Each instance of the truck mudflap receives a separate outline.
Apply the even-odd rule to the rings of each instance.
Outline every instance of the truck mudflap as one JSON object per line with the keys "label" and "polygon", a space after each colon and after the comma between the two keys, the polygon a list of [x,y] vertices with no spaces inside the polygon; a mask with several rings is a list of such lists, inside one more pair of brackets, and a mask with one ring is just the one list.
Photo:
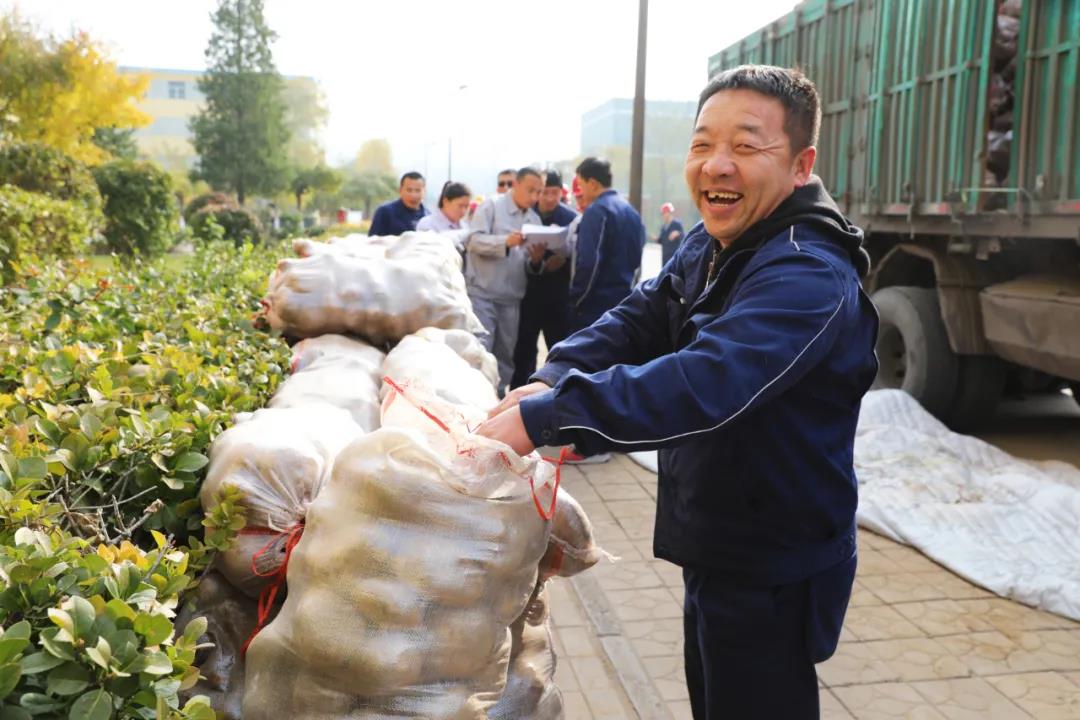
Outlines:
{"label": "truck mudflap", "polygon": [[986,338],[996,353],[1008,360],[1074,381],[1080,381],[1080,278],[1048,275],[1025,275],[1010,281],[986,287],[979,293]]}

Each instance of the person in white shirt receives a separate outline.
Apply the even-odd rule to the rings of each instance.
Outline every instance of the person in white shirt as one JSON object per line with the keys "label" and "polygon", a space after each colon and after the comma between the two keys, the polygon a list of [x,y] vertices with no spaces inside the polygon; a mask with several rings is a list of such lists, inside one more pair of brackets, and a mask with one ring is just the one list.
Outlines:
{"label": "person in white shirt", "polygon": [[438,207],[434,212],[420,220],[416,226],[417,231],[431,231],[442,232],[462,229],[462,222],[469,209],[471,192],[467,186],[460,182],[447,181],[443,187],[438,202]]}

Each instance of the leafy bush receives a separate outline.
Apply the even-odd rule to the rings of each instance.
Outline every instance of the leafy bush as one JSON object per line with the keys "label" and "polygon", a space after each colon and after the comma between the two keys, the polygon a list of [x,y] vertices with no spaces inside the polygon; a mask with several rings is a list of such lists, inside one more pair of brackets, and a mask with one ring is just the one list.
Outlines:
{"label": "leafy bush", "polygon": [[222,192],[209,192],[197,196],[191,200],[183,210],[183,216],[185,223],[191,224],[196,213],[204,207],[211,205],[217,206],[234,207],[237,205],[232,196]]}
{"label": "leafy bush", "polygon": [[167,249],[177,228],[177,214],[170,175],[153,163],[118,160],[94,168],[93,175],[104,201],[105,228],[103,233],[108,250],[125,254],[137,252],[149,255],[159,254]]}
{"label": "leafy bush", "polygon": [[285,212],[280,215],[279,220],[280,226],[279,235],[283,238],[290,238],[299,236],[303,234],[302,216],[296,212]]}
{"label": "leafy bush", "polygon": [[101,207],[101,199],[92,174],[84,164],[51,147],[38,143],[11,143],[0,147],[0,184],[10,184],[27,191],[43,194],[54,198],[82,203],[93,213]]}
{"label": "leafy bush", "polygon": [[204,698],[193,698],[180,709],[177,693],[192,686],[199,672],[193,667],[202,621],[174,629],[172,612],[216,550],[226,547],[245,520],[233,498],[225,497],[210,516],[202,517],[197,495],[211,442],[239,413],[263,406],[280,381],[288,352],[282,341],[254,331],[249,318],[281,250],[216,244],[203,248],[181,268],[173,257],[117,263],[114,269],[96,270],[84,260],[26,264],[0,293],[0,451],[0,718],[52,717],[105,719],[211,720],[214,716]]}
{"label": "leafy bush", "polygon": [[67,257],[80,250],[98,226],[99,217],[79,203],[57,199],[40,193],[25,191],[10,185],[0,185],[0,278],[10,278],[18,264],[29,254],[44,257]]}
{"label": "leafy bush", "polygon": [[206,205],[196,212],[189,223],[194,237],[204,241],[217,240],[219,236],[232,241],[238,246],[247,243],[260,243],[263,238],[263,226],[254,213],[246,207],[230,206]]}

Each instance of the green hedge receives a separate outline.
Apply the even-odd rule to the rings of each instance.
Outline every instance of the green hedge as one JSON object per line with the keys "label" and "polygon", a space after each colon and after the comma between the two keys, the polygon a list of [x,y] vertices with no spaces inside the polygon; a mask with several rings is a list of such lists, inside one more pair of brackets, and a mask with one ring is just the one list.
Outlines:
{"label": "green hedge", "polygon": [[169,248],[178,227],[178,214],[176,209],[171,177],[162,169],[152,163],[117,160],[94,168],[93,175],[104,201],[105,226],[103,231],[106,248],[110,251],[126,254],[137,252],[147,255],[157,255]]}
{"label": "green hedge", "polygon": [[29,256],[52,257],[67,257],[86,249],[86,241],[96,232],[101,217],[78,202],[61,200],[39,193],[26,191],[11,185],[0,185],[0,278],[10,278],[18,264]]}
{"label": "green hedge", "polygon": [[92,213],[101,206],[101,199],[94,179],[89,169],[83,164],[60,151],[39,143],[13,143],[0,146],[0,184],[9,184],[31,192],[39,193],[62,200],[73,201],[85,205]]}
{"label": "green hedge", "polygon": [[196,211],[190,222],[191,231],[195,238],[205,242],[220,240],[229,240],[238,246],[247,243],[259,244],[264,239],[264,229],[257,216],[249,209],[239,206],[224,206],[209,204]]}
{"label": "green hedge", "polygon": [[245,521],[233,498],[225,497],[211,517],[203,517],[198,496],[212,441],[230,424],[235,414],[264,406],[282,378],[289,354],[284,342],[253,329],[251,318],[282,248],[239,248],[220,243],[204,247],[179,268],[171,256],[145,262],[137,257],[98,271],[86,260],[38,262],[30,260],[0,292],[0,484],[0,718],[27,717],[210,720],[214,716],[203,698],[179,708],[178,693],[196,682],[195,645],[204,628],[197,620],[189,628],[174,628],[171,613],[210,561],[212,548],[224,548]]}

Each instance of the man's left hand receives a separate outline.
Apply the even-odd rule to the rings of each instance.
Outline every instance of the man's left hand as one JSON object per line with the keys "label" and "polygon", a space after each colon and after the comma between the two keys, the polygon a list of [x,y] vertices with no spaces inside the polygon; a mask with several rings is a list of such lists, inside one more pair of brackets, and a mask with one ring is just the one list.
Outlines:
{"label": "man's left hand", "polygon": [[533,451],[535,447],[528,435],[522,420],[520,406],[514,406],[483,422],[475,431],[477,435],[500,441],[510,446],[516,454],[524,456]]}

